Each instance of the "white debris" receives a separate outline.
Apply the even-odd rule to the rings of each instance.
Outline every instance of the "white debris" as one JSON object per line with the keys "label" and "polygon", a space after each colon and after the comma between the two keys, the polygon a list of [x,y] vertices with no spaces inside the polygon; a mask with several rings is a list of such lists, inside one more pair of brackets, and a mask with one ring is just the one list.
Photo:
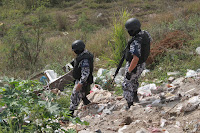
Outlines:
{"label": "white debris", "polygon": [[100,17],[104,14],[101,13],[100,12],[97,16],[98,19]]}
{"label": "white debris", "polygon": [[103,76],[107,71],[107,69],[100,68],[97,73],[97,77]]}
{"label": "white debris", "polygon": [[181,125],[179,121],[176,121],[176,123],[174,127],[179,128],[180,128]]}
{"label": "white debris", "polygon": [[200,47],[197,47],[196,50],[196,52],[199,56],[200,54]]}
{"label": "white debris", "polygon": [[174,75],[179,75],[181,73],[178,71],[174,71],[176,72],[167,72],[168,77],[169,76]]}
{"label": "white debris", "polygon": [[123,67],[119,69],[118,75],[123,76],[125,76],[125,67]]}
{"label": "white debris", "polygon": [[150,96],[152,94],[151,91],[152,90],[153,90],[157,89],[156,84],[149,84],[138,88],[138,94],[144,96]]}
{"label": "white debris", "polygon": [[183,82],[185,78],[183,77],[181,77],[176,79],[171,83],[174,85],[181,85]]}
{"label": "white debris", "polygon": [[99,58],[95,58],[95,61],[98,62],[101,60]]}
{"label": "white debris", "polygon": [[176,79],[173,77],[169,77],[168,80],[169,83],[171,83]]}
{"label": "white debris", "polygon": [[122,84],[124,80],[124,77],[122,76],[116,76],[115,79],[115,83],[118,84]]}
{"label": "white debris", "polygon": [[192,77],[196,77],[197,76],[197,72],[193,70],[190,70],[188,69],[185,77],[187,78]]}
{"label": "white debris", "polygon": [[125,125],[117,131],[119,132],[117,133],[124,133],[123,130],[127,128],[127,125]]}
{"label": "white debris", "polygon": [[58,74],[53,71],[55,70],[47,70],[44,72],[49,80],[49,84],[50,83],[54,81],[58,78],[57,75]]}
{"label": "white debris", "polygon": [[141,75],[141,77],[144,77],[148,72],[149,74],[150,70],[147,69],[143,70],[143,71]]}
{"label": "white debris", "polygon": [[199,105],[200,104],[200,100],[199,96],[195,96],[193,97],[188,100],[183,108],[183,111],[187,112],[195,110]]}
{"label": "white debris", "polygon": [[160,127],[164,128],[163,127],[166,125],[164,124],[168,121],[165,119],[161,118],[160,123]]}

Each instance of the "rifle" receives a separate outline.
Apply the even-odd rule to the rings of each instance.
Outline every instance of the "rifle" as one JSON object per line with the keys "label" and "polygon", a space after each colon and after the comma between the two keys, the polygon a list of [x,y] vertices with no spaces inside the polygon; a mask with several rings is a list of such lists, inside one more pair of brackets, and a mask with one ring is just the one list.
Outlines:
{"label": "rifle", "polygon": [[113,80],[112,78],[111,84],[113,84],[114,80],[120,69],[124,61],[127,48],[129,48],[131,43],[133,42],[133,38],[131,38],[128,42],[127,46],[125,48],[122,53],[123,53],[123,55],[119,63],[114,75],[113,76]]}

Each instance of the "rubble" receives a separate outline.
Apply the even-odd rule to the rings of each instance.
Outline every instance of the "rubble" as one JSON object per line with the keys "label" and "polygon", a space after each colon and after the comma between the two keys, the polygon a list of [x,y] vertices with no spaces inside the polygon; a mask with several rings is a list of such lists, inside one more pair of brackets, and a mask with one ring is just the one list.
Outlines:
{"label": "rubble", "polygon": [[[79,108],[76,112],[77,116],[84,120],[89,122],[91,124],[88,126],[78,126],[81,132],[85,131],[90,132],[94,132],[98,129],[102,132],[111,133],[115,132],[122,133],[130,133],[134,132],[141,133],[169,133],[174,132],[178,133],[189,132],[196,132],[200,131],[200,116],[199,112],[200,106],[200,90],[198,78],[200,77],[200,75],[196,74],[198,75],[191,77],[180,77],[178,78],[172,77],[168,79],[168,83],[162,83],[160,86],[155,83],[148,84],[146,83],[138,89],[139,98],[140,102],[131,106],[129,110],[125,110],[124,108],[127,104],[125,99],[121,96],[116,96],[111,92],[107,90],[103,90],[104,88],[96,83],[91,92],[87,97],[93,104],[85,106],[82,104],[79,105]],[[109,72],[107,71],[106,75],[112,75],[113,72]],[[101,73],[106,70],[101,69]]]}

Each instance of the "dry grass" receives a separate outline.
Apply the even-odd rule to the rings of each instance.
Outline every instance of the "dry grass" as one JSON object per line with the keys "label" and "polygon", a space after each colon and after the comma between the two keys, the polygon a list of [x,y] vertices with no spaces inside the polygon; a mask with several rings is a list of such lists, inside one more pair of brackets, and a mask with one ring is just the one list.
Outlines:
{"label": "dry grass", "polygon": [[93,33],[87,41],[86,48],[92,52],[93,54],[94,52],[95,57],[98,57],[102,55],[102,54],[106,54],[110,51],[109,50],[108,42],[111,37],[112,31],[110,29],[106,29],[104,28],[98,31],[94,34]]}
{"label": "dry grass", "polygon": [[57,26],[60,31],[64,31],[69,29],[70,27],[69,28],[70,22],[69,21],[68,14],[65,12],[57,11],[55,17],[55,21],[56,19]]}
{"label": "dry grass", "polygon": [[151,50],[150,55],[147,61],[148,64],[150,64],[155,61],[155,60],[157,56],[161,56],[166,52],[171,49],[179,49],[183,46],[185,42],[191,39],[189,35],[181,31],[176,31],[166,34],[164,39],[157,43],[152,45],[151,48],[152,46]]}
{"label": "dry grass", "polygon": [[187,2],[183,2],[182,5],[183,6],[182,10],[183,16],[187,16],[192,14],[193,13],[199,13],[200,11],[200,1],[198,0],[196,0],[189,3]]}

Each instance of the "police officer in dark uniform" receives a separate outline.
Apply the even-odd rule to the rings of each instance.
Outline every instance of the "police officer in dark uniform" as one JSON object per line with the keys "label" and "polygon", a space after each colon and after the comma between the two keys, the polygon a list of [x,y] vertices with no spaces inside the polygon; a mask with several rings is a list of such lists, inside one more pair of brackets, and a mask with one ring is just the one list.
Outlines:
{"label": "police officer in dark uniform", "polygon": [[[125,24],[126,29],[131,37],[133,37],[131,39],[130,46],[126,49],[126,53],[125,56],[126,60],[125,75],[124,81],[122,85],[123,93],[123,95],[126,100],[128,105],[126,109],[129,109],[132,104],[133,106],[133,102],[139,102],[139,100],[137,94],[137,90],[139,86],[138,80],[142,72],[145,68],[145,62],[149,54],[148,52],[150,52],[150,47],[151,37],[147,31],[141,30],[141,24],[139,20],[135,18],[129,18]],[[142,45],[146,45],[146,43],[148,47],[142,49]],[[145,50],[146,48],[146,52]]]}
{"label": "police officer in dark uniform", "polygon": [[80,40],[77,40],[72,43],[72,49],[76,54],[77,56],[72,63],[73,67],[73,76],[75,80],[75,87],[74,85],[73,91],[71,95],[71,99],[70,108],[71,114],[73,117],[74,110],[77,109],[77,108],[82,98],[84,105],[88,105],[90,102],[87,98],[86,96],[89,94],[90,90],[90,86],[93,82],[93,74],[92,76],[93,70],[93,56],[89,51],[85,50],[85,46],[84,42]]}

